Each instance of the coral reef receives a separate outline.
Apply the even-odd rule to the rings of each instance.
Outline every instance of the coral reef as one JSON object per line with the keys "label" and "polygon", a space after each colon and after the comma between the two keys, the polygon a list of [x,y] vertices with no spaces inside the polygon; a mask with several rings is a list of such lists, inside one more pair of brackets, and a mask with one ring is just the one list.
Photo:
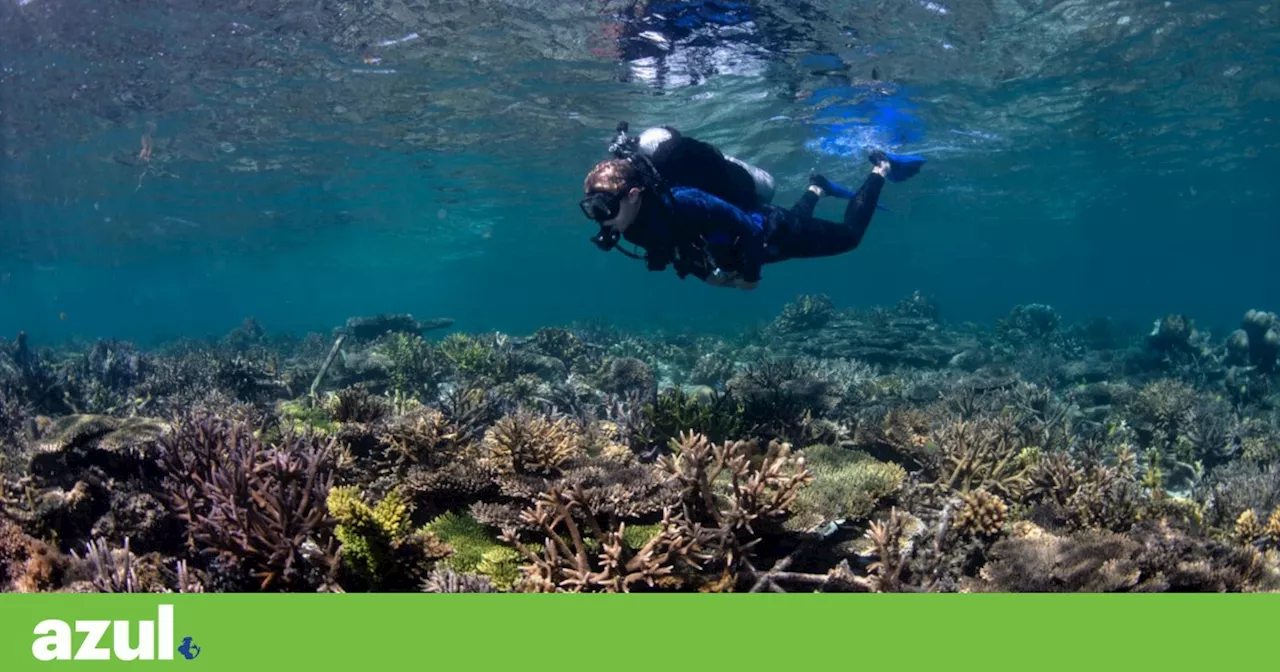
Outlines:
{"label": "coral reef", "polygon": [[222,337],[145,349],[121,341],[36,345],[24,334],[0,342],[0,591],[354,591],[503,592],[774,591],[1267,591],[1280,589],[1280,325],[1274,313],[1250,310],[1237,330],[1219,339],[1184,315],[1164,315],[1149,329],[1126,330],[1107,319],[1072,323],[1047,304],[1017,306],[993,325],[945,323],[936,302],[918,292],[887,308],[840,310],[826,295],[798,296],[767,326],[732,337],[678,333],[625,333],[600,325],[546,326],[527,335],[446,331],[454,322],[391,314],[351,319],[328,334],[274,335],[252,317]]}

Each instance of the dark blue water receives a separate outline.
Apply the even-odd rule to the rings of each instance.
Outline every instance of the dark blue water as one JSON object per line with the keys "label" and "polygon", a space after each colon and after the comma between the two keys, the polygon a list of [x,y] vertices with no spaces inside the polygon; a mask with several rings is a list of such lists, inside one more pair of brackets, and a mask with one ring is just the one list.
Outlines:
{"label": "dark blue water", "polygon": [[[797,294],[826,293],[841,307],[892,303],[918,289],[937,297],[946,319],[990,322],[1021,302],[1050,303],[1069,319],[1102,316],[1140,324],[1179,311],[1224,337],[1248,308],[1280,309],[1277,177],[1280,173],[1280,5],[1264,2],[707,3],[387,2],[372,6],[325,2],[224,2],[72,3],[59,0],[0,1],[0,336],[27,330],[37,341],[105,337],[150,341],[225,333],[252,315],[270,331],[326,331],[352,315],[395,312],[454,317],[460,329],[520,331],[599,318],[625,327],[730,331],[769,319]],[[645,271],[642,264],[591,246],[593,227],[577,209],[584,173],[601,158],[619,119],[637,128],[668,123],[772,172],[784,207],[800,194],[812,169],[851,185],[864,178],[869,145],[925,155],[930,161],[916,178],[884,189],[880,211],[860,249],[843,256],[766,266],[760,289],[746,293]],[[823,202],[818,213],[837,218],[842,204]]]}

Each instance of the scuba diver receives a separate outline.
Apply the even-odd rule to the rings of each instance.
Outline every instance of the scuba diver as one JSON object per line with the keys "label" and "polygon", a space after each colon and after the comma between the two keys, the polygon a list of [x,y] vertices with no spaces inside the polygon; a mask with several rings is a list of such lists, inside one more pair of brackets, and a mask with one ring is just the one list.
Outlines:
{"label": "scuba diver", "polygon": [[[712,145],[684,136],[671,127],[650,128],[636,138],[627,135],[627,122],[621,122],[610,152],[615,156],[599,163],[586,175],[581,210],[601,228],[592,241],[605,252],[614,249],[623,238],[646,251],[643,255],[618,248],[629,257],[644,260],[650,271],[661,271],[672,265],[681,280],[690,274],[712,285],[752,290],[760,283],[762,265],[791,259],[835,256],[857,248],[868,228],[885,180],[901,182],[918,173],[925,160],[920,157],[873,150],[869,157],[874,169],[855,193],[817,174],[811,176],[806,191],[789,210],[772,204],[774,180],[767,172],[721,152]],[[823,195],[850,200],[840,223],[813,217],[814,208]]]}

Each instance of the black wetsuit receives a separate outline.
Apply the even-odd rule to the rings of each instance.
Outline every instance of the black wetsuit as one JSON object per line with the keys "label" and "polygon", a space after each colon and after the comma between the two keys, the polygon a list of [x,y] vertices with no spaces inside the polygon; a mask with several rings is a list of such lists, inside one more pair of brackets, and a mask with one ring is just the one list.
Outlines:
{"label": "black wetsuit", "polygon": [[759,282],[761,265],[790,259],[831,256],[848,252],[859,245],[871,221],[885,178],[875,173],[869,175],[846,207],[843,221],[835,222],[814,217],[813,212],[819,196],[807,190],[791,209],[768,205],[745,209],[704,190],[689,186],[671,187],[667,193],[647,194],[636,219],[622,235],[626,240],[645,249],[649,270],[659,271],[671,264],[682,278],[690,274],[705,280],[714,268],[740,274],[745,282]]}

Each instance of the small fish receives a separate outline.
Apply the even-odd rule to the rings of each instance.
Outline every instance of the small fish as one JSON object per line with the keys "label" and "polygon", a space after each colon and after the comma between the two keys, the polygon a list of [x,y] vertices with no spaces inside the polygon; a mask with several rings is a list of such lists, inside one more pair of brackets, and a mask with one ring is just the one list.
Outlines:
{"label": "small fish", "polygon": [[59,313],[59,317],[60,321],[66,321],[67,319],[67,314],[65,311]]}

